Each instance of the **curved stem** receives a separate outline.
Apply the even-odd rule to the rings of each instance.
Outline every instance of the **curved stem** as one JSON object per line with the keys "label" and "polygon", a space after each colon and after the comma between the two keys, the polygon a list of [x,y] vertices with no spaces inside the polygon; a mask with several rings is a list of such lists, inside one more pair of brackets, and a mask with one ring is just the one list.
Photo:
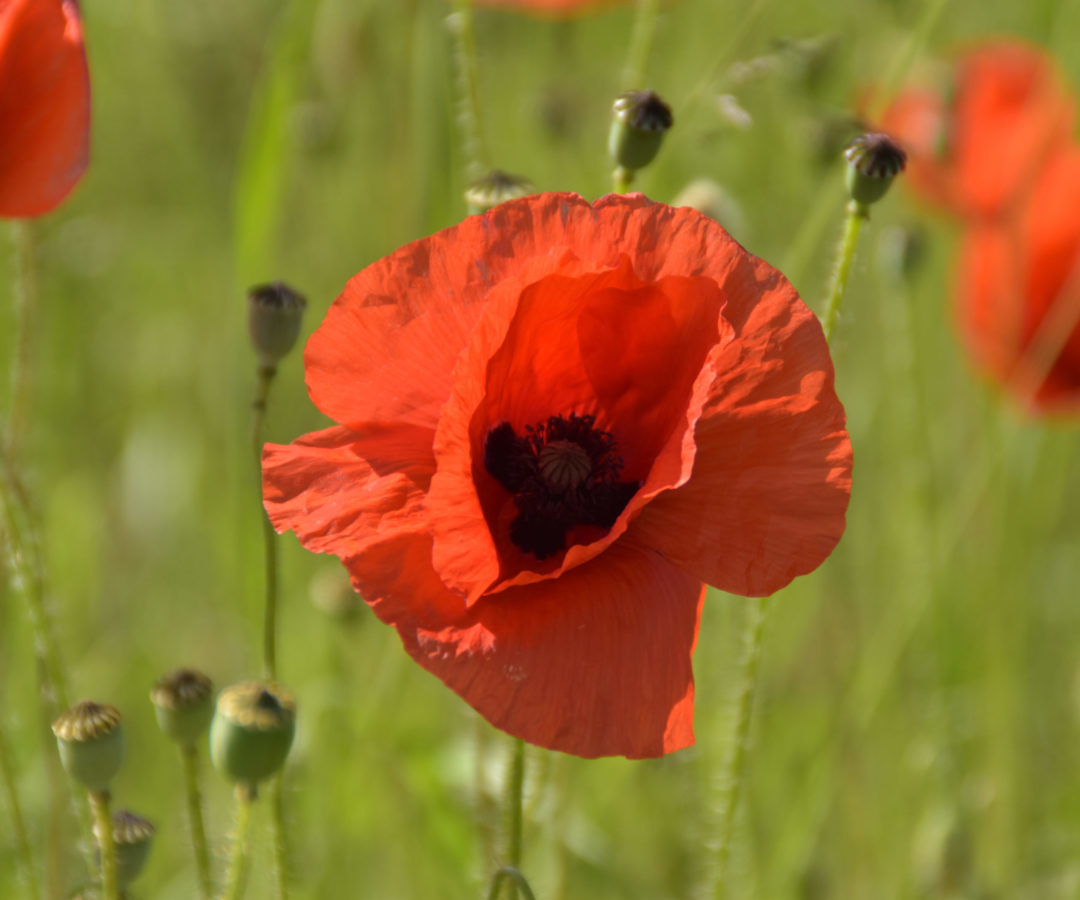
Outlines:
{"label": "curved stem", "polygon": [[203,817],[199,776],[198,751],[196,745],[186,745],[181,748],[189,824],[195,859],[201,900],[209,900],[213,893],[209,851]]}
{"label": "curved stem", "polygon": [[235,788],[236,810],[232,847],[227,873],[223,900],[239,900],[243,895],[246,880],[248,859],[248,837],[252,806],[255,798],[255,790],[253,786],[240,783]]}
{"label": "curved stem", "polygon": [[262,441],[262,430],[270,387],[277,370],[272,366],[259,366],[258,371],[256,391],[252,407],[251,437],[264,542],[265,564],[265,592],[263,641],[265,674],[269,680],[277,679],[276,628],[278,597],[278,575],[276,534],[262,506],[261,467]]}
{"label": "curved stem", "polygon": [[497,900],[500,888],[505,881],[509,881],[515,888],[520,889],[525,900],[535,900],[535,896],[528,882],[519,870],[510,866],[504,866],[494,873],[487,896],[488,900]]}
{"label": "curved stem", "polygon": [[288,854],[284,813],[283,795],[284,791],[283,783],[284,773],[280,771],[275,778],[271,799],[272,827],[274,854],[274,861],[275,881],[278,900],[287,900],[288,894]]}
{"label": "curved stem", "polygon": [[107,791],[89,793],[90,804],[94,819],[94,828],[100,853],[101,888],[103,900],[119,900],[120,896],[117,875],[116,849],[110,813],[110,795]]}
{"label": "curved stem", "polygon": [[717,846],[715,896],[719,900],[727,895],[727,873],[738,805],[744,773],[752,712],[770,599],[766,598],[750,598],[750,607],[744,637],[744,650],[740,665],[742,675],[737,704],[737,709],[731,748],[725,765],[721,772],[721,783],[723,798],[720,814],[720,826]]}
{"label": "curved stem", "polygon": [[35,899],[40,897],[40,888],[35,870],[31,845],[23,816],[16,784],[14,768],[2,722],[0,719],[0,774],[11,818],[13,830],[16,840],[17,854],[27,891],[27,896]]}
{"label": "curved stem", "polygon": [[835,270],[823,320],[823,328],[826,340],[831,341],[836,319],[842,304],[850,274],[860,231],[863,223],[868,217],[868,208],[852,200],[848,205],[844,232],[841,244],[838,262]]}
{"label": "curved stem", "polygon": [[480,112],[479,95],[479,82],[473,11],[471,0],[454,0],[455,13],[446,20],[454,39],[454,58],[455,62],[458,117],[465,160],[465,171],[466,181],[471,183],[483,175],[488,166]]}
{"label": "curved stem", "polygon": [[[514,738],[505,786],[504,831],[504,851],[506,863],[505,868],[520,871],[523,845],[523,804],[525,761],[525,745],[523,740]],[[510,900],[517,900],[517,882],[511,878],[508,896]]]}
{"label": "curved stem", "polygon": [[643,81],[655,35],[659,4],[659,0],[638,0],[628,54],[622,77],[624,89],[635,90],[644,87]]}

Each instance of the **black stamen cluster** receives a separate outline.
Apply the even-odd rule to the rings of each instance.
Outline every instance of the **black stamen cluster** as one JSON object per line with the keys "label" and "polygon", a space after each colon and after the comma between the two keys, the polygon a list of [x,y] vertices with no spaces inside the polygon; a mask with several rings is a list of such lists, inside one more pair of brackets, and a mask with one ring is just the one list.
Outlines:
{"label": "black stamen cluster", "polygon": [[[588,525],[609,529],[642,484],[619,481],[623,463],[617,453],[613,436],[608,432],[595,428],[595,417],[572,414],[568,416],[552,416],[545,422],[526,427],[524,436],[517,436],[509,423],[499,423],[488,432],[484,447],[484,464],[487,471],[513,495],[519,513],[510,526],[511,541],[523,551],[544,559],[564,549],[567,533],[576,525]],[[591,472],[581,483],[569,489],[552,486],[542,477],[539,462],[540,450],[553,441],[570,441],[582,448],[591,460]]]}

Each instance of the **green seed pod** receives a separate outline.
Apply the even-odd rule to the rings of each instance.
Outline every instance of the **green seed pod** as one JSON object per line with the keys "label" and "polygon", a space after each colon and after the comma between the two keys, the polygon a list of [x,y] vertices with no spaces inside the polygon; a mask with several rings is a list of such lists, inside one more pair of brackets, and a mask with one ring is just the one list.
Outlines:
{"label": "green seed pod", "polygon": [[609,137],[609,151],[613,160],[618,167],[632,172],[647,165],[656,157],[665,133],[673,126],[673,116],[670,107],[652,90],[626,92],[620,95],[613,103],[613,116]]}
{"label": "green seed pod", "polygon": [[482,213],[508,200],[519,198],[535,192],[535,187],[527,179],[495,169],[480,179],[472,183],[466,190],[464,195],[470,214]]}
{"label": "green seed pod", "polygon": [[181,745],[188,746],[195,744],[207,730],[213,717],[212,682],[205,674],[192,669],[182,668],[160,678],[150,693],[159,726],[164,734]]}
{"label": "green seed pod", "polygon": [[294,346],[299,335],[302,317],[307,301],[301,294],[279,281],[250,288],[248,292],[248,323],[250,337],[261,366],[272,369]]}
{"label": "green seed pod", "polygon": [[253,786],[279,770],[287,757],[295,733],[295,701],[291,693],[271,682],[251,681],[235,684],[225,689],[219,697],[210,732],[210,751],[212,764],[223,775],[232,781]]}
{"label": "green seed pod", "polygon": [[[126,810],[117,811],[111,818],[117,865],[117,884],[122,889],[132,882],[143,869],[148,858],[156,828],[150,821]],[[100,835],[95,824],[94,833],[100,844]]]}
{"label": "green seed pod", "polygon": [[69,775],[93,793],[106,792],[112,779],[120,769],[123,761],[123,744],[120,712],[114,707],[89,701],[81,701],[54,721],[51,728],[57,739],[62,765]]}
{"label": "green seed pod", "polygon": [[862,206],[869,206],[884,196],[896,175],[902,171],[906,164],[906,152],[888,135],[877,133],[868,133],[856,137],[843,152],[849,166],[846,175],[847,188],[851,199]]}

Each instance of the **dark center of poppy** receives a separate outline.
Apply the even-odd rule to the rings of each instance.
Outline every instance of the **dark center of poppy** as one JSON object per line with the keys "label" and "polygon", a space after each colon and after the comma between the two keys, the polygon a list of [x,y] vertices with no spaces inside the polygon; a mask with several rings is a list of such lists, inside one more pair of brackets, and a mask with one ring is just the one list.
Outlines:
{"label": "dark center of poppy", "polygon": [[545,422],[526,427],[524,436],[519,437],[509,423],[503,422],[490,429],[484,444],[484,464],[487,471],[513,495],[518,514],[510,526],[510,538],[522,551],[543,559],[565,549],[567,532],[579,524],[610,529],[641,483],[620,481],[622,461],[611,433],[596,428],[594,416],[571,414],[567,416],[552,416]]}

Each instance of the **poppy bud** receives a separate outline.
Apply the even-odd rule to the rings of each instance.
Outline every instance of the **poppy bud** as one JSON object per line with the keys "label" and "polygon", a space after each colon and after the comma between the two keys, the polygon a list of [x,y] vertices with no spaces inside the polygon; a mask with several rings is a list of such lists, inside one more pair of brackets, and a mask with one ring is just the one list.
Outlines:
{"label": "poppy bud", "polygon": [[871,205],[884,196],[894,177],[904,169],[906,162],[906,153],[900,145],[887,135],[880,133],[865,133],[852,140],[844,151],[844,156],[849,164],[846,179],[849,195],[855,203],[865,207]]}
{"label": "poppy bud", "polygon": [[287,757],[295,733],[295,700],[288,691],[271,682],[250,681],[236,684],[225,689],[219,697],[210,732],[210,751],[212,764],[219,772],[232,781],[252,786],[279,770]]}
{"label": "poppy bud", "polygon": [[250,337],[261,366],[272,369],[294,346],[298,337],[303,313],[306,306],[306,298],[282,282],[278,281],[253,287],[248,292],[248,323]]}
{"label": "poppy bud", "polygon": [[609,150],[613,160],[619,168],[632,172],[642,168],[651,162],[658,152],[665,132],[673,126],[673,117],[670,107],[652,90],[625,92],[614,100],[613,117],[609,138]]}
{"label": "poppy bud", "polygon": [[106,793],[112,779],[120,769],[123,759],[123,745],[120,712],[114,707],[89,701],[81,701],[54,721],[51,728],[57,739],[62,766],[69,775],[93,793]]}
{"label": "poppy bud", "polygon": [[526,196],[535,192],[535,186],[524,177],[510,174],[495,169],[471,184],[466,190],[464,196],[471,214],[483,213],[505,201]]}
{"label": "poppy bud", "polygon": [[[122,889],[135,879],[145,866],[156,829],[150,821],[126,810],[120,810],[111,817],[116,856],[117,884]],[[100,841],[99,829],[95,824],[94,835]]]}
{"label": "poppy bud", "polygon": [[159,679],[150,693],[159,726],[166,736],[182,745],[189,746],[195,744],[206,731],[213,716],[212,682],[205,674],[191,669],[181,668]]}

